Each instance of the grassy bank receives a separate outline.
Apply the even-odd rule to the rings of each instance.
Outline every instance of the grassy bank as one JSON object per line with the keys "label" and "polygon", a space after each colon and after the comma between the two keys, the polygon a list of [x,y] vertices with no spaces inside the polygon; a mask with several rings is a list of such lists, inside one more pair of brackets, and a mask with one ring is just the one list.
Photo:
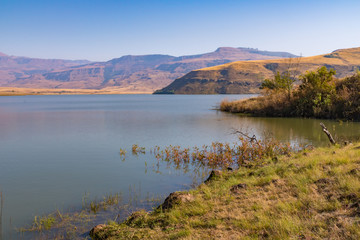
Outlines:
{"label": "grassy bank", "polygon": [[237,170],[231,171],[224,171],[213,179],[188,192],[178,193],[177,204],[172,205],[166,204],[150,213],[143,211],[134,213],[124,222],[120,224],[110,222],[106,225],[102,225],[95,228],[92,234],[95,239],[268,239],[360,239],[360,143],[341,146],[337,146],[304,151],[281,157],[264,160],[264,164],[248,167],[241,167]]}
{"label": "grassy bank", "polygon": [[266,79],[263,84],[264,91],[265,95],[255,98],[236,101],[223,101],[220,106],[221,110],[226,112],[250,114],[256,116],[283,117],[299,117],[322,118],[333,119],[360,120],[360,72],[352,76],[342,79],[337,79],[333,78],[335,71],[330,69],[329,72],[324,66],[316,71],[308,72],[299,78],[301,82],[299,85],[293,85],[295,80],[286,73],[282,75],[278,73],[274,79]]}

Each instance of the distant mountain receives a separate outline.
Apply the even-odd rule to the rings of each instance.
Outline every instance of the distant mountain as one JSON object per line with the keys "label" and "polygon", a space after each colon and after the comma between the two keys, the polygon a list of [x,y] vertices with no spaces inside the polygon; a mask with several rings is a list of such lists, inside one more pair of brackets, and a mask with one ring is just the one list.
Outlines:
{"label": "distant mountain", "polygon": [[24,57],[9,56],[5,54],[0,52],[0,86],[9,85],[13,82],[18,80],[27,78],[35,74],[43,73],[70,67],[91,63],[86,60],[71,60],[49,59],[43,59]]}
{"label": "distant mountain", "polygon": [[[167,94],[171,93],[180,94],[224,94],[255,93],[259,92],[259,87],[265,78],[272,78],[277,71],[282,72],[286,71],[290,66],[300,74],[310,70],[314,70],[321,66],[325,66],[328,68],[334,68],[337,72],[336,77],[341,78],[355,73],[360,67],[360,48],[345,49],[337,50],[329,54],[322,55],[311,57],[305,57],[298,59],[293,58],[287,59],[262,60],[258,61],[239,61],[202,69],[192,71],[182,77],[177,79],[166,87],[154,93],[163,93]],[[295,63],[299,60],[299,64]]]}
{"label": "distant mountain", "polygon": [[[4,86],[42,88],[68,88],[99,89],[113,87],[123,90],[125,92],[152,92],[169,84],[174,80],[193,70],[241,60],[245,61],[250,60],[271,59],[289,57],[295,57],[295,55],[284,52],[278,52],[260,51],[256,49],[248,48],[238,48],[222,47],[213,52],[203,54],[177,57],[166,55],[152,55],[134,56],[130,55],[116,58],[106,62],[100,62],[85,64],[78,66],[54,66],[54,70],[33,69],[31,73],[29,70],[21,74],[13,74],[11,78],[5,78],[0,76],[0,86]],[[3,64],[0,59],[0,70],[10,69],[7,64]]]}

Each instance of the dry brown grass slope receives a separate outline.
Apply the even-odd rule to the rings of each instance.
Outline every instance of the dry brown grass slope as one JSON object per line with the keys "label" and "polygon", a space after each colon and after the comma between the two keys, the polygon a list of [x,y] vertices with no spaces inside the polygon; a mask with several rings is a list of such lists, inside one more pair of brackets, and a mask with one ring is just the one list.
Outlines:
{"label": "dry brown grass slope", "polygon": [[299,74],[316,69],[321,66],[325,66],[328,68],[334,68],[337,72],[336,77],[341,78],[354,74],[360,67],[360,48],[345,49],[337,50],[331,53],[318,56],[287,59],[264,60],[248,61],[242,61],[234,62],[212,67],[195,70],[176,80],[168,86],[159,91],[162,93],[189,94],[207,93],[210,94],[233,93],[253,93],[259,91],[259,87],[262,81],[267,78],[272,78],[277,71],[281,72],[285,71],[290,67]]}

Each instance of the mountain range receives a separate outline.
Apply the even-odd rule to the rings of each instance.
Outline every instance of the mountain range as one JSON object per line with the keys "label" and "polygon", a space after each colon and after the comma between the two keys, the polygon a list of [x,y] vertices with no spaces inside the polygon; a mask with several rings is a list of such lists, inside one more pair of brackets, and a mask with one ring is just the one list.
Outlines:
{"label": "mountain range", "polygon": [[40,59],[10,56],[0,53],[0,87],[39,88],[68,89],[95,89],[114,88],[124,92],[152,92],[168,85],[177,78],[180,78],[192,70],[210,67],[237,61],[242,61],[296,57],[295,55],[285,52],[279,52],[261,51],[257,49],[249,48],[240,48],[222,47],[213,52],[202,54],[176,57],[174,56],[157,54],[136,56],[130,55],[117,58],[104,62],[91,62],[84,60],[76,60]]}
{"label": "mountain range", "polygon": [[10,56],[0,52],[0,86],[10,84],[15,81],[21,79],[25,79],[30,77],[35,74],[40,74],[80,65],[90,63],[90,61],[84,60],[72,60],[50,59],[44,59],[24,57]]}
{"label": "mountain range", "polygon": [[307,71],[315,70],[321,66],[326,66],[328,69],[333,68],[337,72],[336,77],[341,78],[354,74],[360,67],[360,48],[344,49],[336,50],[329,54],[320,55],[311,57],[306,57],[282,59],[247,61],[239,61],[216,66],[191,71],[183,77],[179,78],[163,89],[156,91],[156,93],[179,94],[224,94],[255,93],[259,92],[259,87],[265,78],[272,78],[276,72],[284,72],[289,70],[298,76]]}

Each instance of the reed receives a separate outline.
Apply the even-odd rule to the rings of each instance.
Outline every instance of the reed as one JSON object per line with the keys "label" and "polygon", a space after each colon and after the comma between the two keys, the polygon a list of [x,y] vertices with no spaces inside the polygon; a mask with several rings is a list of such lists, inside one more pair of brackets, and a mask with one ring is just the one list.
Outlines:
{"label": "reed", "polygon": [[137,145],[139,144],[133,144],[132,147],[132,153],[133,155],[144,154],[146,153],[145,148],[146,147],[141,147]]}
{"label": "reed", "polygon": [[154,147],[153,152],[158,161],[164,161],[178,169],[188,169],[190,165],[197,168],[204,167],[214,169],[229,168],[227,167],[238,168],[247,165],[261,165],[264,159],[274,157],[280,155],[290,154],[294,149],[288,144],[282,143],[273,138],[269,138],[262,140],[256,140],[256,138],[249,139],[248,137],[239,136],[239,141],[232,144],[218,142],[214,142],[210,145],[203,145],[202,147],[182,148],[179,146],[173,146],[171,145],[162,149],[159,147]]}

